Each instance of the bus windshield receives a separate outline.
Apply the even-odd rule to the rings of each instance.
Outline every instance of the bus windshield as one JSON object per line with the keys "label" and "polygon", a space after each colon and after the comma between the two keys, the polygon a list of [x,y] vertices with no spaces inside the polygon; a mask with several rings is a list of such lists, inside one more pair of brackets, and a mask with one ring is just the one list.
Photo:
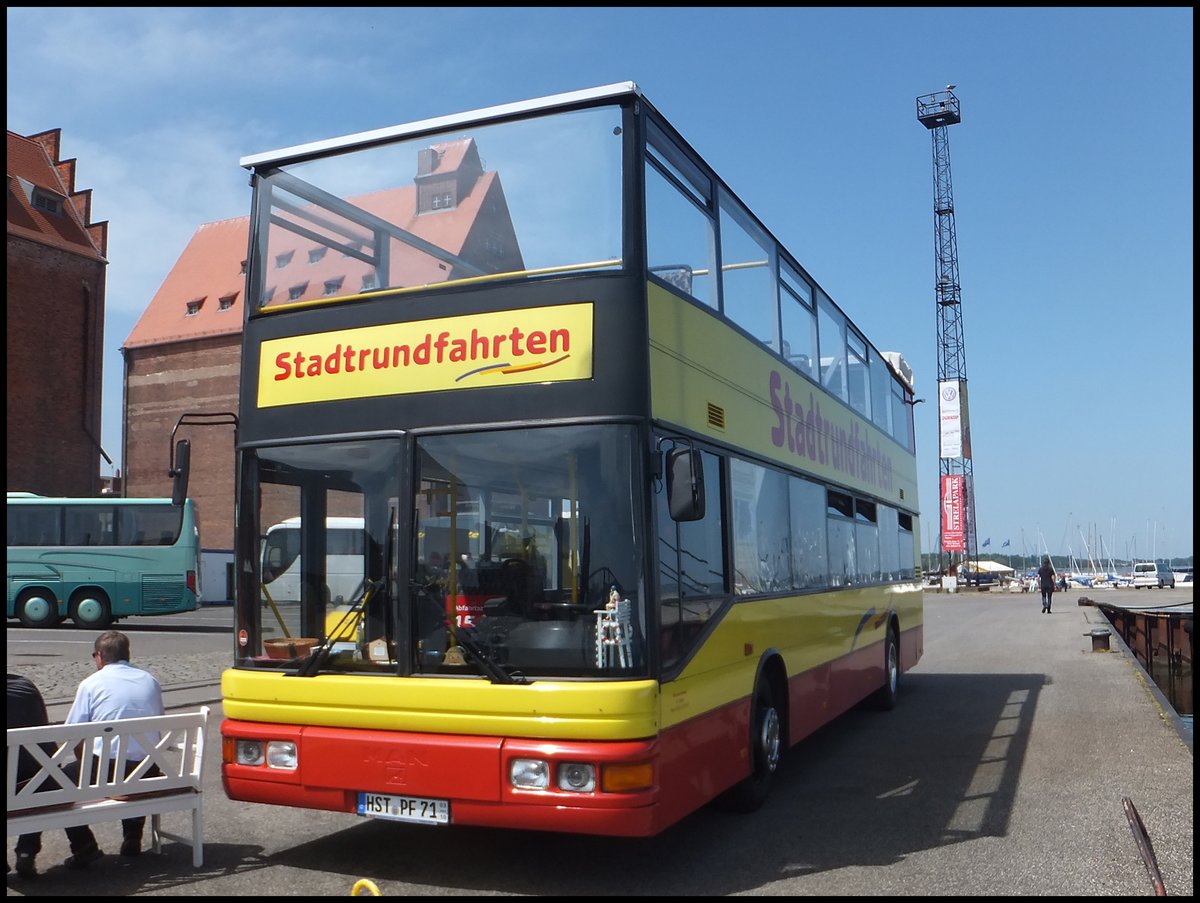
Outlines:
{"label": "bus windshield", "polygon": [[284,165],[266,177],[260,191],[266,248],[258,258],[256,309],[391,289],[418,288],[460,280],[621,266],[621,120],[619,107],[611,106],[545,118],[528,119],[391,143]]}
{"label": "bus windshield", "polygon": [[[257,450],[263,519],[278,522],[267,532],[263,560],[263,654],[247,645],[242,663],[255,667],[304,667],[314,648],[323,654],[317,670],[364,670],[426,675],[631,676],[647,669],[645,607],[640,577],[641,542],[632,503],[634,430],[626,425],[591,425],[430,436],[414,441],[414,486],[406,493],[393,484],[402,443],[389,439]],[[275,596],[270,589],[286,572],[295,576],[296,591]],[[296,512],[325,509],[329,518],[280,517],[286,505]],[[407,517],[397,516],[401,497],[409,498]],[[343,536],[357,527],[362,538],[356,543]],[[338,555],[332,544],[359,555]],[[354,563],[366,563],[365,580]],[[356,584],[347,597],[343,584]]]}

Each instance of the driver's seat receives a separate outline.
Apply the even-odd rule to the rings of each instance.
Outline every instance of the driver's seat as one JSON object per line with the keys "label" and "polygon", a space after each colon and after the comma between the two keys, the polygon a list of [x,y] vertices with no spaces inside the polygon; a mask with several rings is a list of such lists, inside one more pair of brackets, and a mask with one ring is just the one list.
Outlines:
{"label": "driver's seat", "polygon": [[520,558],[512,558],[504,560],[501,567],[502,586],[510,602],[510,610],[525,618],[532,618],[534,611],[534,602],[540,599],[541,591],[536,574],[528,562]]}

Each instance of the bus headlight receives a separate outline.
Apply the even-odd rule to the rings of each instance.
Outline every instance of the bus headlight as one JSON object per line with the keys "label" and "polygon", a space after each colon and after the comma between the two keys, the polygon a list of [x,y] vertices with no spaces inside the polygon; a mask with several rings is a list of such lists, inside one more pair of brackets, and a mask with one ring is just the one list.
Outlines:
{"label": "bus headlight", "polygon": [[512,760],[510,767],[510,783],[514,788],[526,790],[546,790],[549,786],[549,764],[544,760],[519,758]]}
{"label": "bus headlight", "polygon": [[592,792],[596,786],[596,774],[594,765],[583,763],[564,763],[557,766],[557,785],[560,790],[575,792]]}
{"label": "bus headlight", "polygon": [[276,741],[267,742],[266,759],[267,767],[283,769],[294,769],[298,766],[297,759],[296,744],[291,741]]}
{"label": "bus headlight", "polygon": [[240,765],[257,766],[263,764],[264,760],[262,742],[255,740],[236,740],[236,763]]}

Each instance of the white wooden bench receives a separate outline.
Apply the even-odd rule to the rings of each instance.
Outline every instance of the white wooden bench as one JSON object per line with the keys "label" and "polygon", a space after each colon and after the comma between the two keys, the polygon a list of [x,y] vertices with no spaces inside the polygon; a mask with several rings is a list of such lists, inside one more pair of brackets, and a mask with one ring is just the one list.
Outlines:
{"label": "white wooden bench", "polygon": [[[152,850],[160,854],[162,839],[160,815],[172,811],[191,811],[193,863],[197,868],[203,865],[202,770],[209,707],[194,712],[108,721],[7,729],[7,836],[11,836],[143,816],[150,817]],[[130,741],[135,739],[148,754],[128,775],[112,767],[112,759],[123,760]],[[39,766],[38,774],[26,781],[17,782],[18,750],[25,749]],[[62,769],[74,760],[74,749],[83,742],[78,780],[72,780]],[[103,753],[95,755],[93,740],[104,738]],[[110,753],[110,741],[118,739],[117,753]],[[155,764],[162,774],[147,776]],[[162,735],[157,742],[152,739],[155,731]]]}

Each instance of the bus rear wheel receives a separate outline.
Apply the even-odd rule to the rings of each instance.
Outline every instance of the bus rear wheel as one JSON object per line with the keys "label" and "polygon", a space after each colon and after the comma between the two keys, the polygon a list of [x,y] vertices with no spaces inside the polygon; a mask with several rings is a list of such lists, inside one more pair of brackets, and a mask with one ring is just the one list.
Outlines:
{"label": "bus rear wheel", "polygon": [[882,711],[890,711],[895,707],[898,693],[900,672],[899,659],[899,647],[898,638],[894,627],[889,626],[884,648],[883,684],[869,697],[868,701],[871,708]]}
{"label": "bus rear wheel", "polygon": [[739,812],[751,812],[757,810],[767,800],[773,779],[782,755],[783,743],[783,732],[781,719],[770,684],[765,676],[760,676],[752,701],[750,746],[751,766],[750,775],[721,795],[717,800],[723,808]]}
{"label": "bus rear wheel", "polygon": [[55,626],[59,621],[58,603],[53,594],[40,589],[31,589],[22,594],[16,605],[16,614],[23,626],[30,628],[46,628]]}
{"label": "bus rear wheel", "polygon": [[71,617],[77,626],[84,629],[103,630],[110,626],[113,621],[110,602],[104,593],[97,590],[88,590],[77,593],[72,599],[70,607]]}

